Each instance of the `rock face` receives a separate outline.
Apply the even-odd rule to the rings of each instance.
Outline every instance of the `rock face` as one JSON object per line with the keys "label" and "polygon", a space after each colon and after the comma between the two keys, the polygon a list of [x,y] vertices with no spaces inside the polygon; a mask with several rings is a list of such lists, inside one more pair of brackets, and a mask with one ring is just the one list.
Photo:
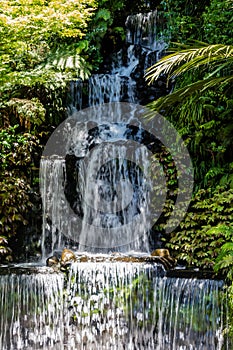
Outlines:
{"label": "rock face", "polygon": [[163,249],[162,248],[154,250],[151,254],[151,256],[167,257],[170,257],[170,253],[168,249]]}
{"label": "rock face", "polygon": [[66,248],[62,251],[60,259],[58,256],[54,255],[50,257],[48,257],[46,261],[46,265],[49,267],[51,267],[57,270],[58,269],[64,270],[72,263],[76,261],[77,261],[77,259],[75,253],[69,249]]}

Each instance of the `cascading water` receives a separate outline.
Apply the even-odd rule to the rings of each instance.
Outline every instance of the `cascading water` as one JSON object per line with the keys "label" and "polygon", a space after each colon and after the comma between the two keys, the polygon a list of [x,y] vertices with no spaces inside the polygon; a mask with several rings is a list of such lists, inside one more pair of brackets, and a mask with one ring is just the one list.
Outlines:
{"label": "cascading water", "polygon": [[156,39],[156,33],[157,11],[153,11],[146,14],[139,14],[128,16],[126,23],[127,33],[127,42],[133,44],[137,44],[152,50],[156,50],[158,46]]}
{"label": "cascading water", "polygon": [[2,350],[51,349],[61,349],[61,347],[55,348],[55,344],[63,344],[63,305],[62,301],[63,289],[63,276],[55,273],[51,274],[48,270],[42,268],[33,270],[34,274],[29,274],[30,269],[18,269],[9,270],[10,274],[4,275],[0,274],[0,293],[1,297],[0,308],[0,347]]}
{"label": "cascading water", "polygon": [[2,350],[82,350],[86,349],[93,350],[153,350],[218,350],[223,349],[223,343],[224,313],[225,303],[221,295],[223,283],[220,281],[177,278],[166,278],[164,269],[160,265],[103,262],[105,263],[83,263],[73,264],[66,280],[61,273],[53,273],[45,268],[41,268],[31,276],[26,268],[17,273],[17,268],[9,275],[0,275],[1,300],[0,305],[1,322],[0,345]]}
{"label": "cascading water", "polygon": [[[225,301],[222,297],[223,281],[176,278],[168,278],[162,265],[158,264],[121,262],[109,262],[109,255],[101,255],[106,262],[87,262],[73,263],[66,275],[46,267],[28,265],[0,269],[0,349],[5,350],[85,350],[155,350],[219,350],[224,348],[223,333],[225,322]],[[78,81],[71,84],[72,102],[70,106],[72,117],[84,107],[82,92],[83,83],[89,92],[88,105],[92,107],[92,119],[79,120],[78,128],[75,121],[67,122],[65,132],[55,134],[54,144],[58,147],[57,153],[45,155],[41,162],[41,193],[43,201],[43,219],[42,252],[43,258],[65,246],[75,249],[102,251],[108,250],[121,251],[121,247],[148,252],[147,226],[150,209],[148,196],[151,191],[151,184],[146,181],[149,148],[145,149],[133,146],[134,154],[133,158],[128,156],[126,150],[130,141],[143,143],[145,137],[136,116],[132,110],[126,114],[126,119],[122,120],[121,110],[116,102],[123,101],[133,103],[141,102],[136,91],[138,87],[135,78],[139,64],[143,71],[152,59],[156,60],[165,46],[164,42],[156,40],[156,12],[129,16],[126,23],[128,40],[127,61],[123,63],[122,52],[118,56],[118,63],[113,65],[111,72],[107,74],[97,74],[84,83]],[[102,103],[110,103],[107,115],[100,109]],[[139,214],[140,219],[135,226],[129,220]],[[139,225],[142,236],[129,236],[137,231]],[[81,219],[80,232],[75,231],[78,219]],[[98,181],[98,193],[93,185],[93,180]],[[84,159],[88,152],[92,153],[93,158]],[[153,141],[146,135],[148,144],[153,145]],[[141,53],[142,64],[137,54],[138,49]],[[98,208],[98,216],[94,210]],[[136,165],[139,161],[141,168]]]}
{"label": "cascading water", "polygon": [[[52,157],[45,156],[41,163],[41,190],[44,207],[43,237],[42,241],[43,257],[55,250],[61,250],[65,245],[76,249],[95,252],[118,251],[126,251],[132,249],[139,251],[149,251],[148,239],[146,234],[150,223],[150,197],[152,193],[149,175],[150,167],[147,148],[140,146],[144,136],[141,129],[128,124],[117,121],[117,114],[123,111],[117,103],[108,105],[106,111],[108,120],[112,109],[114,122],[103,123],[103,113],[100,113],[102,124],[87,122],[81,124],[72,118],[66,122],[66,128],[63,134],[63,142],[60,135],[60,142],[68,147],[63,149],[65,157],[58,156]],[[143,165],[143,172],[137,164]],[[92,113],[98,109],[90,109]],[[140,231],[140,237],[135,233]],[[52,144],[56,143],[56,135],[55,140]]]}
{"label": "cascading water", "polygon": [[128,102],[135,102],[134,93],[134,84],[130,78],[126,76],[124,77],[118,74],[112,75],[114,74],[109,74],[99,75],[97,74],[89,79],[89,106],[94,106],[99,105],[103,103],[125,101],[123,100],[128,100]]}
{"label": "cascading water", "polygon": [[[131,119],[136,119],[133,110],[131,110],[124,125],[121,119],[121,108],[114,107],[114,117],[111,121],[111,105],[108,117],[102,118],[101,104],[122,102],[137,103],[139,100],[137,94],[137,83],[132,77],[138,66],[145,65],[145,58],[149,53],[160,52],[165,48],[165,43],[156,40],[156,25],[157,11],[144,14],[129,16],[126,22],[128,46],[126,63],[122,57],[122,52],[118,53],[117,58],[111,69],[111,73],[93,75],[85,85],[88,91],[88,105],[93,107],[91,119],[94,126],[90,132],[89,126],[80,126],[78,131],[73,128],[67,128],[67,138],[71,137],[74,145],[69,145],[66,150],[67,154],[65,158],[44,157],[41,163],[41,188],[44,210],[42,248],[44,257],[47,251],[61,250],[64,245],[85,250],[89,248],[100,247],[104,249],[108,247],[112,250],[121,250],[125,244],[123,236],[128,236],[128,243],[134,241],[136,245],[131,244],[130,248],[136,250],[149,250],[144,231],[142,241],[135,241],[135,237],[130,237],[130,231],[126,229],[119,235],[119,227],[125,226],[136,213],[148,212],[150,204],[142,205],[149,199],[148,192],[149,184],[143,185],[142,175],[138,172],[130,181],[133,188],[133,205],[119,214],[112,197],[112,208],[105,208],[105,214],[100,214],[94,219],[95,213],[90,211],[90,205],[84,205],[92,202],[96,209],[101,201],[110,201],[110,196],[106,197],[107,190],[118,192],[113,180],[114,176],[122,185],[119,191],[128,199],[129,195],[125,190],[125,181],[119,181],[119,172],[122,179],[129,178],[126,162],[122,164],[120,171],[114,164],[114,159],[123,159],[126,154],[124,144],[129,139],[128,135],[129,131],[128,124]],[[72,208],[82,219],[83,223],[79,237],[75,241],[80,243],[68,243],[67,236],[72,240],[72,236],[77,236],[73,228],[76,219],[70,220],[65,207],[64,191],[70,197],[75,197],[70,204]],[[72,103],[70,107],[71,113],[73,118],[82,107],[82,82],[78,81],[71,84]],[[68,193],[71,186],[65,184],[69,176],[67,169],[72,172],[68,165],[73,161],[76,172],[77,181],[71,181],[79,193],[78,195]],[[104,153],[109,155],[111,165],[105,169],[102,165],[101,150],[97,151],[98,146],[101,142],[105,147]],[[139,147],[134,158],[140,158],[145,171],[148,166],[148,155]],[[80,159],[86,156],[91,147],[96,147],[92,153],[93,159],[86,164]],[[114,240],[105,229],[116,227],[118,238]],[[103,181],[99,189],[91,187],[91,182],[96,174],[98,182]],[[146,227],[146,222],[149,214],[145,214],[137,224]],[[123,144],[113,147],[107,146],[106,142],[114,143],[119,141]],[[110,175],[100,177],[96,171],[104,171]],[[146,51],[138,56],[137,52],[139,46]],[[131,139],[137,140],[141,137],[131,133]],[[95,191],[102,191],[102,195],[97,195]],[[140,124],[136,134],[140,134]],[[66,231],[66,239],[61,237]],[[123,205],[124,196],[120,200]],[[115,199],[119,202],[119,198],[115,196]],[[99,235],[95,234],[99,229]],[[91,178],[87,177],[91,173]],[[104,233],[100,231],[104,228]],[[129,249],[129,246],[123,249]]]}
{"label": "cascading water", "polygon": [[[107,67],[108,73],[102,74],[94,74],[85,84],[85,88],[88,92],[87,103],[84,103],[82,94],[83,86],[82,82],[79,80],[71,83],[71,97],[72,101],[70,105],[71,114],[78,110],[88,106],[95,106],[103,103],[125,101],[123,102],[141,103],[144,98],[139,95],[140,86],[138,86],[138,81],[144,81],[143,76],[146,69],[157,61],[168,45],[160,34],[156,33],[157,11],[152,11],[145,14],[140,14],[128,16],[126,22],[126,37],[127,49],[125,53],[123,49],[112,56],[112,62],[111,67]],[[150,95],[150,90],[145,84],[141,89],[145,90],[140,93],[141,95],[145,94]],[[154,98],[160,96],[160,92],[154,87]]]}
{"label": "cascading water", "polygon": [[[144,264],[106,263],[93,267],[89,262],[78,265],[74,264],[71,269],[67,286],[69,311],[68,320],[73,319],[73,334],[69,342],[77,345],[73,349],[82,348],[107,350],[112,349],[120,350],[127,349],[167,350],[206,349],[212,350],[221,349],[223,342],[221,335],[223,324],[222,318],[224,303],[219,297],[221,292],[222,282],[207,280],[172,279],[164,277],[164,271],[157,265],[153,266]],[[79,328],[79,332],[75,334]]]}

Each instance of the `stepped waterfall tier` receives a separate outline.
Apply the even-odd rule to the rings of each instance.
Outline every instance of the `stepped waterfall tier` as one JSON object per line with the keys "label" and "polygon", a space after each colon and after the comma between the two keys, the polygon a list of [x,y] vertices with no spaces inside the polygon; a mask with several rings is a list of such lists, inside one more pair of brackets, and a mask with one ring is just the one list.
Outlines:
{"label": "stepped waterfall tier", "polygon": [[29,274],[30,269],[20,268],[14,269],[10,275],[0,275],[1,303],[0,302],[1,322],[0,346],[2,350],[40,350],[67,350],[87,349],[94,350],[133,349],[184,350],[196,349],[215,350],[222,349],[223,341],[222,333],[224,325],[223,311],[225,307],[225,302],[221,296],[223,283],[220,281],[177,278],[167,278],[161,265],[116,263],[105,262],[103,263],[85,263],[73,264],[66,279],[62,273],[53,273],[47,268],[30,268],[35,273]]}
{"label": "stepped waterfall tier", "polygon": [[[41,239],[42,259],[40,263],[9,264],[0,268],[0,350],[197,350],[228,350],[227,340],[223,336],[226,325],[226,305],[223,281],[207,279],[170,278],[165,264],[153,257],[150,236],[154,222],[160,218],[164,203],[169,196],[163,168],[155,156],[163,145],[172,155],[180,188],[174,199],[177,208],[174,212],[173,221],[180,222],[188,205],[193,183],[191,163],[183,143],[172,127],[159,114],[152,129],[140,118],[148,113],[143,105],[165,92],[162,77],[160,83],[147,88],[143,77],[145,69],[160,57],[166,45],[156,32],[157,11],[129,16],[126,22],[126,51],[122,50],[113,56],[107,70],[93,75],[86,81],[78,80],[70,83],[69,117],[58,127],[48,141],[41,161],[40,172],[40,184],[43,207],[43,225]],[[61,257],[65,247],[71,254],[73,259],[64,268]],[[153,237],[153,249],[161,247],[160,235]],[[53,267],[44,265],[52,254]],[[167,233],[171,232],[172,222],[168,220]]]}

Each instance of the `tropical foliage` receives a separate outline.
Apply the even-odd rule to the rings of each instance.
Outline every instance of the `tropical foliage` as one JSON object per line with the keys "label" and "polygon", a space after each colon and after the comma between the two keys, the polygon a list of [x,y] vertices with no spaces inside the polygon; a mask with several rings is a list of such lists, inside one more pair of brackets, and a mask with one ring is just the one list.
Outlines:
{"label": "tropical foliage", "polygon": [[220,251],[223,244],[231,238],[233,226],[232,220],[233,212],[233,189],[229,189],[228,187],[218,186],[216,189],[211,188],[198,190],[193,197],[188,211],[178,230],[174,233],[173,233],[168,241],[167,245],[174,253],[179,261],[188,265],[189,266],[195,266],[212,269],[214,265],[214,262]]}
{"label": "tropical foliage", "polygon": [[233,178],[232,173],[232,140],[230,136],[233,132],[232,115],[233,97],[230,88],[233,81],[233,46],[220,44],[210,45],[199,43],[197,47],[188,47],[185,45],[180,45],[176,51],[163,58],[156,64],[149,69],[146,76],[150,84],[162,74],[167,76],[168,81],[175,78],[178,80],[176,89],[170,94],[153,102],[150,108],[158,110],[169,117],[175,125],[184,139],[189,149],[195,166],[196,184],[207,186],[216,181],[224,181],[232,182]]}
{"label": "tropical foliage", "polygon": [[[177,250],[181,249],[180,257],[189,263],[198,265],[211,263],[211,255],[216,256],[211,242],[216,240],[215,236],[207,237],[206,232],[210,227],[224,222],[230,224],[232,202],[232,196],[230,188],[225,192],[220,203],[215,190],[210,187],[219,185],[233,188],[233,166],[232,151],[233,147],[231,135],[233,130],[232,115],[232,107],[233,97],[229,88],[233,80],[233,46],[220,44],[212,45],[203,44],[199,47],[185,47],[181,46],[178,50],[163,58],[148,70],[147,77],[150,83],[162,74],[166,74],[167,79],[178,79],[178,87],[170,94],[151,103],[151,108],[158,110],[170,118],[184,138],[193,160],[195,171],[196,189],[204,187],[205,196],[199,197],[197,192],[194,203],[180,227],[180,231],[175,234],[168,243],[169,247]],[[199,77],[198,81],[192,81],[187,84],[179,79],[188,75],[193,72],[193,79]],[[197,208],[202,209],[201,215],[197,213]],[[208,210],[212,207],[211,216]],[[222,236],[222,244],[224,241],[224,236]],[[215,249],[220,247],[216,244]]]}
{"label": "tropical foliage", "polygon": [[221,225],[216,228],[216,231],[223,231],[227,232],[227,236],[226,243],[223,244],[217,257],[215,261],[214,270],[218,273],[222,273],[226,278],[229,285],[226,292],[227,296],[228,304],[229,308],[228,309],[228,331],[232,339],[233,336],[233,227],[231,223],[231,226],[221,226]]}
{"label": "tropical foliage", "polygon": [[176,42],[185,43],[189,40],[202,40],[203,32],[203,26],[204,20],[203,16],[206,9],[208,10],[209,1],[207,0],[200,1],[188,0],[161,0],[159,8],[164,11],[164,16],[166,20],[164,25],[162,29],[164,35],[171,40]]}
{"label": "tropical foliage", "polygon": [[[232,137],[233,127],[232,119],[233,97],[231,86],[233,82],[233,55],[232,36],[228,36],[233,29],[230,15],[233,5],[231,0],[217,2],[213,0],[203,11],[202,5],[194,10],[191,0],[183,13],[178,11],[182,1],[163,1],[173,15],[173,27],[170,37],[179,41],[170,45],[168,53],[147,71],[146,78],[149,84],[153,84],[155,80],[162,76],[166,77],[168,86],[173,86],[171,93],[151,103],[150,108],[158,111],[168,118],[180,133],[188,148],[193,162],[195,177],[194,195],[187,214],[177,230],[170,237],[166,237],[167,246],[176,254],[177,258],[189,265],[209,267],[214,266],[214,260],[218,255],[223,244],[230,239],[232,231],[226,230],[222,227],[232,227],[233,149]],[[174,205],[171,199],[164,207],[163,214],[168,217]],[[190,22],[194,25],[188,30],[191,17],[195,11],[199,11],[199,17]],[[163,221],[157,229],[162,230],[164,225]],[[202,42],[203,38],[209,42]]]}
{"label": "tropical foliage", "polygon": [[[87,29],[88,23],[93,15],[95,4],[93,0],[75,2],[70,0],[65,3],[61,0],[53,1],[39,1],[35,0],[25,1],[4,0],[1,4],[0,22],[1,34],[0,42],[1,46],[0,76],[2,100],[0,107],[4,122],[15,114],[8,109],[12,104],[12,98],[23,99],[27,96],[28,100],[32,100],[32,98],[38,98],[43,105],[51,105],[53,99],[59,100],[59,94],[51,93],[56,90],[61,92],[65,89],[67,81],[73,76],[79,76],[86,77],[89,72],[89,67],[83,56],[84,52],[87,48],[87,43],[84,38]],[[46,109],[47,113],[51,118],[51,113],[56,114],[61,112],[61,104],[58,103],[57,109],[53,103],[53,111]]]}
{"label": "tropical foliage", "polygon": [[203,20],[203,39],[210,44],[222,43],[225,44],[232,44],[232,14],[233,4],[232,0],[211,0],[208,6],[202,16]]}
{"label": "tropical foliage", "polygon": [[1,199],[2,207],[0,221],[1,248],[0,253],[2,259],[11,259],[11,253],[8,243],[9,239],[18,232],[19,227],[26,224],[29,210],[32,211],[31,194],[38,186],[36,179],[38,175],[38,160],[35,155],[40,152],[39,143],[42,139],[40,135],[50,130],[52,125],[65,117],[65,108],[64,104],[67,81],[73,77],[81,76],[86,77],[90,69],[83,56],[86,46],[84,37],[87,31],[88,24],[93,16],[96,6],[93,0],[75,2],[71,0],[64,2],[60,0],[49,1],[39,0],[2,0],[1,4],[0,17],[0,29],[1,33],[0,44],[1,48],[0,55],[0,121],[1,155],[2,159],[0,183],[1,187]]}
{"label": "tropical foliage", "polygon": [[[195,42],[196,46],[179,45],[177,50],[169,55],[165,56],[149,69],[146,76],[150,83],[159,78],[161,74],[166,74],[168,80],[177,78],[182,74],[199,71],[200,80],[182,88],[177,89],[173,94],[166,96],[166,97],[155,102],[158,109],[165,107],[170,108],[173,104],[184,100],[184,99],[197,92],[202,93],[209,89],[222,89],[226,90],[232,82],[233,78],[232,70],[233,66],[233,45],[216,44],[210,45],[206,43],[199,42]],[[201,68],[203,72],[200,72]]]}
{"label": "tropical foliage", "polygon": [[229,232],[228,238],[232,241],[223,244],[221,248],[220,252],[216,259],[214,267],[214,271],[219,272],[220,271],[226,273],[226,277],[231,281],[233,280],[233,241],[232,243],[233,233],[233,229],[232,227],[224,226],[216,228],[216,230],[220,230],[221,229]]}

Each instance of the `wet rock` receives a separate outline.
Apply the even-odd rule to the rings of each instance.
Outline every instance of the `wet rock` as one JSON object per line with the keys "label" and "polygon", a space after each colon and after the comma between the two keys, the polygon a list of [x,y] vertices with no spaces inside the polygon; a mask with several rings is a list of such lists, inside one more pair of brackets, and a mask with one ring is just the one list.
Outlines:
{"label": "wet rock", "polygon": [[160,248],[161,249],[155,249],[151,254],[151,256],[169,257],[168,256],[170,257],[170,253],[168,249],[164,249]]}
{"label": "wet rock", "polygon": [[75,253],[69,249],[66,248],[62,251],[60,260],[56,255],[47,258],[46,265],[55,269],[66,272],[70,265],[75,262],[81,263],[88,262],[92,262],[96,263],[101,262],[114,262],[137,263],[152,263],[160,264],[167,270],[173,269],[176,264],[176,260],[171,257],[168,249],[157,249],[150,254],[152,255],[144,256],[132,256],[123,254],[119,252],[114,252],[106,256],[98,255],[91,255],[79,254],[75,255]]}
{"label": "wet rock", "polygon": [[88,257],[84,255],[83,255],[79,257],[78,260],[80,262],[88,262]]}
{"label": "wet rock", "polygon": [[163,265],[166,270],[168,270],[174,267],[176,263],[175,259],[171,257],[168,250],[162,252],[162,249],[159,253],[158,250],[153,252],[154,255],[146,256],[134,256],[126,255],[116,252],[111,253],[107,256],[95,255],[94,256],[84,255],[77,256],[76,261],[81,262],[79,263],[86,262],[92,262],[96,263],[101,262],[115,262],[136,263],[155,263]]}
{"label": "wet rock", "polygon": [[49,257],[46,261],[46,266],[51,267],[57,267],[59,263],[59,259],[55,256],[53,256]]}
{"label": "wet rock", "polygon": [[151,257],[152,256],[158,259],[164,266],[167,270],[171,269],[172,268],[176,265],[176,259],[170,256],[170,253],[168,249],[156,249],[151,253]]}
{"label": "wet rock", "polygon": [[65,248],[66,249],[63,249],[61,256],[61,261],[60,259],[61,267],[63,268],[68,266],[72,263],[76,261],[77,261],[76,254],[75,256],[74,252],[69,249]]}

